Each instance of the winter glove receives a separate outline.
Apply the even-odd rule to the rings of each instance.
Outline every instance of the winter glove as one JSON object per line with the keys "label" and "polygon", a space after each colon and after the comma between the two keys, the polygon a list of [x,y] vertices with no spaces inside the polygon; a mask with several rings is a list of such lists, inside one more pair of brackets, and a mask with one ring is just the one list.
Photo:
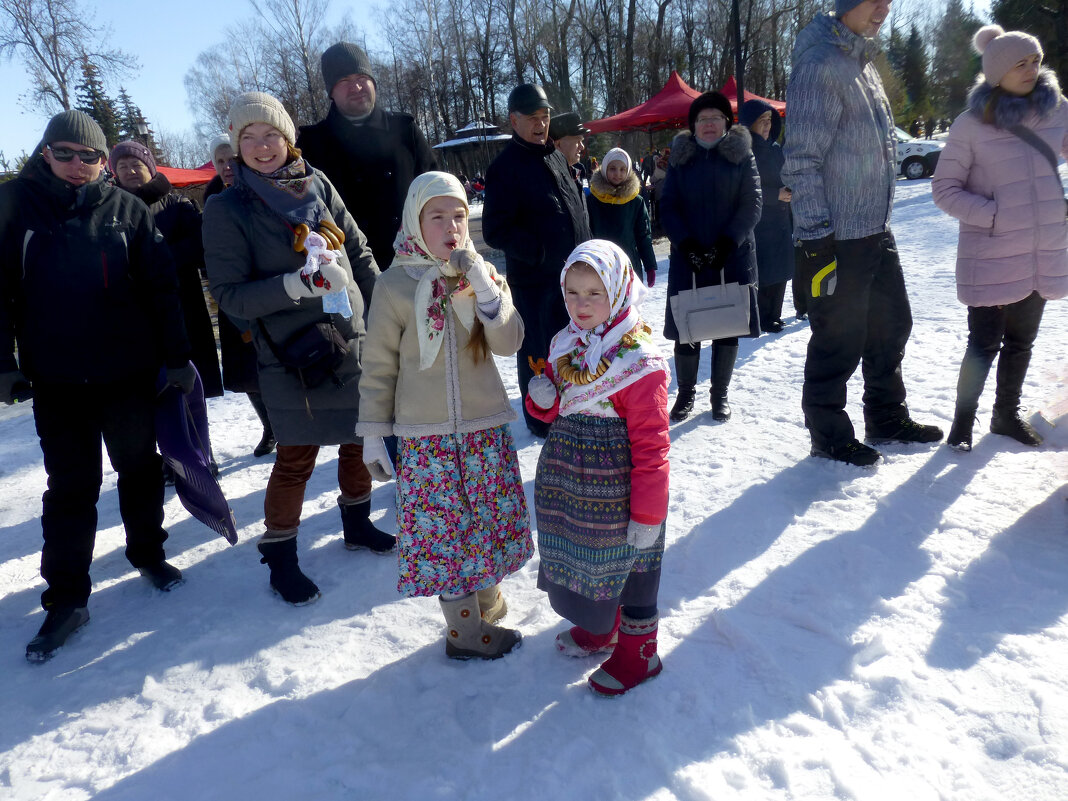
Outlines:
{"label": "winter glove", "polygon": [[364,439],[363,452],[363,460],[374,480],[381,481],[389,481],[394,475],[392,463],[386,449],[383,437],[368,437]]}
{"label": "winter glove", "polygon": [[196,378],[196,371],[192,364],[188,362],[183,366],[175,368],[169,367],[166,370],[166,386],[179,388],[183,394],[188,395],[194,390]]}
{"label": "winter glove", "polygon": [[20,370],[0,373],[0,401],[6,404],[12,404],[27,400],[32,396],[32,389],[29,382]]}
{"label": "winter glove", "polygon": [[709,268],[717,272],[721,272],[726,266],[731,257],[737,248],[736,244],[732,238],[726,235],[722,235],[716,240],[713,251],[710,258]]}
{"label": "winter glove", "polygon": [[632,546],[640,550],[648,548],[655,544],[659,536],[663,524],[649,525],[642,524],[632,519],[629,522],[627,532],[627,543]]}
{"label": "winter glove", "polygon": [[804,289],[809,297],[815,298],[834,295],[837,283],[835,245],[835,235],[831,234],[816,240],[800,240],[797,244],[795,251],[798,266],[804,285]]}
{"label": "winter glove", "polygon": [[479,304],[490,304],[500,296],[500,290],[491,277],[485,262],[475,251],[460,248],[456,248],[450,255],[449,261],[451,266],[465,276],[474,291]]}
{"label": "winter glove", "polygon": [[334,261],[320,263],[319,269],[310,275],[305,275],[299,270],[283,275],[283,282],[286,293],[295,302],[305,298],[311,298],[320,297],[344,288],[348,285],[348,275],[345,270]]}
{"label": "winter glove", "polygon": [[706,265],[706,253],[698,241],[692,238],[688,238],[681,242],[679,248],[691,270],[696,274],[705,269]]}
{"label": "winter glove", "polygon": [[548,376],[542,375],[537,375],[530,380],[527,391],[530,398],[534,405],[540,409],[547,410],[552,408],[556,401],[558,395],[556,387]]}
{"label": "winter glove", "polygon": [[656,275],[656,271],[652,270],[648,270],[646,273],[648,287],[653,287],[655,283]]}

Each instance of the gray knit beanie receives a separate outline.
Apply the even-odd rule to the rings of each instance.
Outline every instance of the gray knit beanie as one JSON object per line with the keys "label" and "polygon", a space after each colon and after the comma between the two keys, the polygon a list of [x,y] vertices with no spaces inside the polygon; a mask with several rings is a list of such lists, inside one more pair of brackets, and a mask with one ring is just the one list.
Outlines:
{"label": "gray knit beanie", "polygon": [[985,81],[991,86],[997,86],[1008,72],[1020,61],[1036,54],[1041,58],[1044,54],[1039,39],[1022,31],[1006,31],[998,25],[988,25],[978,30],[973,38],[973,46],[982,56],[982,68]]}
{"label": "gray knit beanie", "polygon": [[835,9],[835,15],[839,17],[851,10],[861,3],[863,0],[836,0]]}
{"label": "gray knit beanie", "polygon": [[268,94],[261,92],[248,92],[236,97],[229,112],[230,124],[229,132],[230,142],[235,154],[240,154],[239,141],[241,131],[250,124],[259,122],[268,124],[281,132],[290,145],[295,145],[296,135],[294,123],[279,100]]}
{"label": "gray knit beanie", "polygon": [[344,42],[338,42],[322,53],[321,60],[321,70],[327,94],[331,94],[334,87],[341,79],[349,75],[358,74],[366,75],[377,83],[372,68],[370,60],[364,50],[355,44]]}
{"label": "gray knit beanie", "polygon": [[42,145],[63,141],[81,145],[100,151],[107,152],[107,145],[105,135],[97,122],[87,113],[77,110],[67,110],[52,117],[47,126],[42,141]]}

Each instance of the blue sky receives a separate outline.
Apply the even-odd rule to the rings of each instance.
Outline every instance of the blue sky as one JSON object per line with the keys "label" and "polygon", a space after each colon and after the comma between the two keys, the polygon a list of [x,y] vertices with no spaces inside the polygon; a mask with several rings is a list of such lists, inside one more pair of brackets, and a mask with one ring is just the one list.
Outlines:
{"label": "blue sky", "polygon": [[[133,4],[116,0],[83,0],[81,8],[94,10],[96,24],[108,24],[111,28],[110,45],[133,54],[141,63],[141,70],[122,82],[154,129],[181,130],[192,128],[193,122],[183,81],[185,74],[201,51],[223,40],[224,30],[252,13],[250,3],[231,0],[179,0],[173,3]],[[19,97],[27,92],[28,84],[21,60],[0,61],[0,108],[4,109],[3,123],[0,127],[0,151],[11,158],[36,145],[49,119],[49,114],[28,109]],[[348,9],[357,25],[366,30],[373,42],[375,29],[371,21],[373,4],[367,0],[333,0],[328,21],[333,25]],[[118,86],[108,86],[111,96],[118,93]]]}

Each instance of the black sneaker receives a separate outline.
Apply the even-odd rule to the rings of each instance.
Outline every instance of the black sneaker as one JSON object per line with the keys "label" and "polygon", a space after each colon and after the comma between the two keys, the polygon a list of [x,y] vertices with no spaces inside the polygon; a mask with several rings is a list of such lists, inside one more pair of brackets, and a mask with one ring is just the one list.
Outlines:
{"label": "black sneaker", "polygon": [[876,450],[854,439],[838,445],[831,445],[823,448],[813,445],[811,451],[812,456],[829,459],[842,462],[856,466],[865,467],[873,466],[881,458],[881,454]]}
{"label": "black sneaker", "polygon": [[990,428],[991,433],[1007,436],[1025,445],[1032,447],[1038,447],[1043,441],[1042,436],[1036,431],[1032,425],[1021,417],[1017,410],[1009,414],[994,414],[991,419]]}
{"label": "black sneaker", "polygon": [[868,426],[866,430],[866,438],[869,442],[878,443],[896,442],[909,443],[931,443],[940,441],[944,435],[942,429],[936,426],[917,423],[910,418],[906,417],[889,421],[878,427]]}
{"label": "black sneaker", "polygon": [[182,582],[183,578],[180,570],[165,561],[151,566],[138,568],[141,575],[150,581],[155,588],[163,592],[167,592]]}
{"label": "black sneaker", "polygon": [[67,606],[54,608],[48,611],[44,622],[36,636],[27,644],[26,657],[29,662],[44,662],[51,658],[57,649],[64,645],[69,636],[88,622],[89,614],[86,607],[72,607]]}
{"label": "black sneaker", "polygon": [[696,387],[690,387],[688,388],[679,388],[676,400],[669,414],[670,420],[674,422],[680,422],[688,418],[693,411],[696,395]]}

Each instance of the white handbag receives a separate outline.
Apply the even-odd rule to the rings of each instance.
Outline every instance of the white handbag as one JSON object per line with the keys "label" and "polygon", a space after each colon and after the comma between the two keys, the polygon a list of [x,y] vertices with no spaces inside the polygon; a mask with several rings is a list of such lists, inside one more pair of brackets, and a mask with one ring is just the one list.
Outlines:
{"label": "white handbag", "polygon": [[683,290],[670,298],[670,307],[679,336],[680,343],[691,344],[703,341],[750,335],[750,290],[748,285],[735,282],[726,283],[721,272],[721,282],[716,285],[697,287],[695,274],[693,278],[693,289]]}

